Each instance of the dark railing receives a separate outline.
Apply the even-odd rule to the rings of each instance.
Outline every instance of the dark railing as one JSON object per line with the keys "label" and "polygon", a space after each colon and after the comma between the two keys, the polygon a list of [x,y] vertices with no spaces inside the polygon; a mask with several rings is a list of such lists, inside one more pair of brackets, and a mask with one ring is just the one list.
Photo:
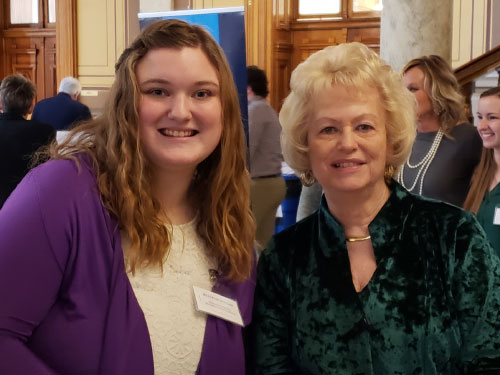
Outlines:
{"label": "dark railing", "polygon": [[498,46],[486,52],[482,55],[470,61],[455,69],[455,74],[461,86],[465,86],[489,71],[500,67],[500,46]]}
{"label": "dark railing", "polygon": [[[500,46],[498,46],[455,69],[455,74],[461,87],[462,93],[466,99],[466,113],[470,123],[474,121],[471,111],[471,99],[474,89],[474,80],[494,69],[499,70],[500,64]],[[500,85],[500,79],[497,85]]]}

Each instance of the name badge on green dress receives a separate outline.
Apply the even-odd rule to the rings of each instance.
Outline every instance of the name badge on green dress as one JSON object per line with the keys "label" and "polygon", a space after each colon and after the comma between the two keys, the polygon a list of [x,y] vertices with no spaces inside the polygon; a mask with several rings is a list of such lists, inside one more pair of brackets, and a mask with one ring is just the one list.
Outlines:
{"label": "name badge on green dress", "polygon": [[493,220],[493,224],[496,225],[500,225],[500,206],[497,205],[495,208]]}

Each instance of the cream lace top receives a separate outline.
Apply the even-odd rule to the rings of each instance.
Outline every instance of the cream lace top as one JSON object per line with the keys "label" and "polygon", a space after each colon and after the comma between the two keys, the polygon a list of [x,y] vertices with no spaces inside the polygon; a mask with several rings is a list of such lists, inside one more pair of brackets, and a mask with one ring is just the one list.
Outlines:
{"label": "cream lace top", "polygon": [[[186,224],[173,226],[172,246],[162,274],[159,269],[137,270],[135,276],[129,274],[129,278],[135,294],[145,316],[149,331],[152,345],[155,371],[155,375],[172,374],[194,374],[196,370],[200,359],[206,322],[206,314],[196,311],[194,301],[193,284],[211,291],[214,282],[210,280],[209,269],[216,269],[216,263],[206,255],[205,246],[196,231],[196,219]],[[122,234],[123,248],[126,252],[128,242]]]}

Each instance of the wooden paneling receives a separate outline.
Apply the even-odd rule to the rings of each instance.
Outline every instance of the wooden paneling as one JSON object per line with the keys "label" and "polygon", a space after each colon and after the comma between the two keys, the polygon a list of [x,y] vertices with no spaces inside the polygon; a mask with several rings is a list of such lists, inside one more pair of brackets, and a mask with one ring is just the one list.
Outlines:
{"label": "wooden paneling", "polygon": [[13,36],[23,32],[18,30],[13,34],[10,30],[4,32],[5,37],[3,38],[5,51],[3,60],[4,70],[4,76],[15,73],[19,73],[24,75],[30,79],[37,87],[37,101],[56,94],[57,90],[56,77],[56,40],[55,35],[44,36],[44,32],[39,36],[31,36],[36,32],[32,31],[25,36]]}
{"label": "wooden paneling", "polygon": [[278,30],[290,30],[290,23],[292,11],[291,8],[291,0],[275,0],[273,3],[274,7],[274,11],[273,11],[275,23],[275,28]]}
{"label": "wooden paneling", "polygon": [[374,50],[378,53],[380,52],[380,28],[352,28],[348,29],[347,36],[347,42],[359,42],[365,44],[369,47]]}
{"label": "wooden paneling", "polygon": [[7,71],[5,75],[19,73],[25,76],[35,83],[37,88],[37,101],[41,98],[45,98],[45,50],[43,37],[24,37],[10,38],[4,38],[5,46],[5,66]]}
{"label": "wooden paneling", "polygon": [[44,81],[45,85],[44,90],[44,97],[49,97],[53,96],[57,93],[58,83],[57,76],[56,41],[56,37],[50,37],[44,39],[44,51],[45,49],[44,58]]}
{"label": "wooden paneling", "polygon": [[293,69],[301,62],[303,61],[312,54],[328,46],[335,45],[346,42],[347,40],[347,28],[340,28],[342,29],[330,30],[298,30],[293,33],[293,44],[294,48],[293,52],[292,65]]}
{"label": "wooden paneling", "polygon": [[56,68],[57,64],[56,59],[56,30],[53,24],[49,24],[46,19],[47,13],[44,7],[45,1],[39,0],[39,22],[27,25],[18,25],[10,24],[9,15],[9,1],[4,0],[0,2],[1,35],[2,45],[0,71],[2,77],[15,73],[19,73],[24,75],[30,79],[36,86],[36,100],[38,101],[56,94]]}
{"label": "wooden paneling", "polygon": [[278,112],[281,107],[282,102],[289,92],[289,82],[292,69],[292,44],[278,44],[275,49],[274,54],[272,78],[270,101]]}
{"label": "wooden paneling", "polygon": [[[341,15],[342,19],[334,20],[326,20],[313,19],[309,20],[297,19],[297,0],[246,0],[247,63],[257,65],[266,71],[270,84],[270,95],[269,100],[274,109],[279,110],[284,99],[288,94],[291,73],[295,67],[313,53],[328,46],[350,41],[356,41],[366,44],[378,52],[380,43],[380,19],[376,13],[356,14],[356,18],[347,11],[349,0],[343,0],[343,11]],[[272,3],[271,9],[268,3]]]}
{"label": "wooden paneling", "polygon": [[267,58],[269,53],[268,49],[270,45],[268,42],[271,25],[268,28],[268,17],[265,16],[268,14],[268,3],[264,0],[249,0],[247,3],[245,15],[245,23],[246,51],[247,65],[255,65],[266,71],[267,69]]}

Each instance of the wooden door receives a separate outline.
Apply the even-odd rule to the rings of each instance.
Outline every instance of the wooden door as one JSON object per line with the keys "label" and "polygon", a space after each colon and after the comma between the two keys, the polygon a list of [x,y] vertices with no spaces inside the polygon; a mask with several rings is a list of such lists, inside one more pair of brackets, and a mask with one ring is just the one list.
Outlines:
{"label": "wooden door", "polygon": [[[20,0],[2,0],[1,7],[3,12],[2,23],[2,46],[3,44],[2,78],[13,73],[20,73],[27,77],[36,85],[37,91],[36,101],[53,96],[57,93],[56,70],[56,35],[55,22],[49,22],[49,4],[53,0],[38,0],[38,18],[32,19],[25,23],[20,23],[13,20],[10,10],[11,2]],[[31,1],[29,6],[36,6],[35,2]],[[52,21],[54,16],[53,11],[50,15]]]}

